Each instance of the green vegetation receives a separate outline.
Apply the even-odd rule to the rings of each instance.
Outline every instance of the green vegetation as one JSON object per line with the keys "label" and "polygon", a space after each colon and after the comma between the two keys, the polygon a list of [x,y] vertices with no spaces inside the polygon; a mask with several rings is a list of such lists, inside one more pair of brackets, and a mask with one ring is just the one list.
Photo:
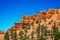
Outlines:
{"label": "green vegetation", "polygon": [[37,29],[37,40],[40,40],[40,28],[41,26],[39,22]]}
{"label": "green vegetation", "polygon": [[7,31],[4,36],[4,40],[9,40],[9,32]]}
{"label": "green vegetation", "polygon": [[[56,26],[56,23],[54,22],[54,25],[53,25],[51,30],[47,30],[47,26],[43,24],[42,25],[39,22],[36,30],[34,31],[34,30],[32,30],[32,33],[30,35],[27,36],[28,31],[30,28],[29,28],[30,26],[24,26],[24,23],[23,23],[23,30],[22,30],[19,32],[19,38],[17,38],[17,34],[16,31],[13,30],[11,30],[11,32],[10,32],[10,36],[9,36],[9,32],[8,31],[5,33],[4,40],[9,40],[9,37],[11,37],[12,40],[16,40],[19,39],[19,40],[33,40],[34,39],[34,34],[36,34],[37,36],[36,38],[37,38],[37,40],[47,40],[47,37],[50,37],[52,40],[59,40],[60,39],[60,31],[58,30],[58,27]],[[50,23],[49,23],[50,24]],[[60,23],[59,23],[60,24]],[[33,29],[33,28],[32,28]],[[24,31],[23,31],[24,30]]]}
{"label": "green vegetation", "polygon": [[17,35],[16,31],[11,30],[11,31],[10,35],[12,40],[17,40]]}
{"label": "green vegetation", "polygon": [[52,30],[52,35],[51,35],[53,39],[54,37],[54,40],[59,40],[60,38],[60,33],[58,29],[58,28],[54,22],[54,24]]}
{"label": "green vegetation", "polygon": [[32,31],[31,35],[31,39],[33,40],[34,36],[34,31]]}
{"label": "green vegetation", "polygon": [[20,31],[19,34],[19,40],[23,40],[23,31]]}
{"label": "green vegetation", "polygon": [[13,33],[13,40],[17,40],[17,35],[15,31]]}

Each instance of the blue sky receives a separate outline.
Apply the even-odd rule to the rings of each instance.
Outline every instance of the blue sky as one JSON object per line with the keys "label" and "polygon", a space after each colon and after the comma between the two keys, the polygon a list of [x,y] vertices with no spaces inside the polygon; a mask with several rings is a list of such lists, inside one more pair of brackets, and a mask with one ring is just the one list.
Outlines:
{"label": "blue sky", "polygon": [[59,8],[60,6],[60,1],[58,0],[0,0],[0,30],[7,31],[9,27],[10,28],[13,27],[15,22],[19,22],[21,19],[23,14],[24,16],[24,14],[27,15],[32,15],[37,13],[41,11],[39,10],[48,10],[50,8]]}

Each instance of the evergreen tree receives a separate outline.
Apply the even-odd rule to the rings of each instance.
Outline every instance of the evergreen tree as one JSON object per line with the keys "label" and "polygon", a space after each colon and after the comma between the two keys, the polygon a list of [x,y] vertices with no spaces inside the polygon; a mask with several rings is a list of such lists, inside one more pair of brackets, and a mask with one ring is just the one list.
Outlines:
{"label": "evergreen tree", "polygon": [[23,40],[28,40],[28,36],[25,34],[23,38]]}
{"label": "evergreen tree", "polygon": [[19,34],[20,37],[19,40],[23,40],[23,31],[20,31]]}
{"label": "evergreen tree", "polygon": [[44,24],[42,24],[41,28],[42,34],[44,31]]}
{"label": "evergreen tree", "polygon": [[40,28],[41,26],[39,22],[37,29],[37,40],[40,40]]}
{"label": "evergreen tree", "polygon": [[34,31],[32,31],[31,35],[31,39],[33,40],[34,36]]}
{"label": "evergreen tree", "polygon": [[40,40],[46,40],[46,38],[42,36],[41,36]]}
{"label": "evergreen tree", "polygon": [[24,27],[25,24],[23,20],[22,27],[24,30],[25,26]]}
{"label": "evergreen tree", "polygon": [[58,27],[56,27],[56,24],[55,21],[52,29],[52,35],[51,35],[53,39],[54,37],[54,40],[59,40],[60,38],[60,33],[58,29]]}
{"label": "evergreen tree", "polygon": [[46,40],[47,32],[47,27],[43,25],[45,24],[42,24],[41,29],[42,33],[41,31],[42,35],[41,33],[41,38],[45,38]]}
{"label": "evergreen tree", "polygon": [[4,40],[9,40],[9,35],[8,31],[7,31],[4,36]]}
{"label": "evergreen tree", "polygon": [[12,30],[14,29],[12,27],[11,34],[10,35],[12,40],[17,40],[17,36],[16,31]]}
{"label": "evergreen tree", "polygon": [[45,35],[45,27],[43,23],[41,27],[42,35]]}
{"label": "evergreen tree", "polygon": [[15,30],[13,33],[13,40],[17,40],[17,35]]}

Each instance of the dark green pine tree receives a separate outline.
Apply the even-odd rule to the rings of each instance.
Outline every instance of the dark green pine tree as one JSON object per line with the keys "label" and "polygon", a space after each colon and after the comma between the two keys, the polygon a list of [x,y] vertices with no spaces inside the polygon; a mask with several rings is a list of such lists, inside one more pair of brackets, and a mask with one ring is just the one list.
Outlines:
{"label": "dark green pine tree", "polygon": [[42,36],[41,36],[40,40],[46,40],[46,38]]}
{"label": "dark green pine tree", "polygon": [[41,26],[39,22],[37,29],[37,40],[40,40],[40,28]]}
{"label": "dark green pine tree", "polygon": [[33,40],[34,36],[34,31],[32,31],[31,36],[31,40]]}
{"label": "dark green pine tree", "polygon": [[42,24],[41,29],[42,32],[40,40],[41,39],[42,40],[42,39],[46,40],[47,32],[47,28],[48,27],[44,26],[44,24]]}
{"label": "dark green pine tree", "polygon": [[12,30],[14,29],[12,27],[11,34],[10,35],[12,40],[17,40],[17,36],[16,31]]}
{"label": "dark green pine tree", "polygon": [[13,40],[13,27],[10,34],[12,40]]}
{"label": "dark green pine tree", "polygon": [[17,40],[17,34],[15,30],[13,33],[13,40]]}
{"label": "dark green pine tree", "polygon": [[45,26],[44,29],[44,35],[46,38],[47,34],[47,26]]}
{"label": "dark green pine tree", "polygon": [[9,40],[9,35],[8,31],[7,31],[4,36],[4,40]]}
{"label": "dark green pine tree", "polygon": [[24,24],[25,25],[24,21],[23,20],[22,27],[24,30],[25,28]]}
{"label": "dark green pine tree", "polygon": [[54,40],[59,40],[60,38],[60,33],[58,29],[58,27],[56,27],[56,24],[55,21],[52,29],[52,35],[51,35],[53,39],[54,37]]}
{"label": "dark green pine tree", "polygon": [[41,27],[42,35],[45,36],[45,27],[43,23]]}
{"label": "dark green pine tree", "polygon": [[42,24],[41,28],[42,34],[44,31],[44,24]]}
{"label": "dark green pine tree", "polygon": [[28,40],[28,36],[27,38],[26,33],[23,37],[23,40]]}
{"label": "dark green pine tree", "polygon": [[23,36],[23,31],[20,31],[19,34],[19,38],[20,36],[19,40],[23,40],[24,39]]}

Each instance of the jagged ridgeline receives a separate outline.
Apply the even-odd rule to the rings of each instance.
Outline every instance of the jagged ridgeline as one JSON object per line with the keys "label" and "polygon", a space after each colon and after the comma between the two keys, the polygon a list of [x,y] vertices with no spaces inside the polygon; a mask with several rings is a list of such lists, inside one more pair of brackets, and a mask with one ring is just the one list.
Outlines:
{"label": "jagged ridgeline", "polygon": [[4,36],[4,40],[59,40],[60,38],[60,9],[59,8],[57,9],[50,9],[46,12],[47,11],[42,11],[38,14],[34,14],[33,16],[29,16],[23,15],[21,21],[17,23],[15,23],[13,28],[9,28],[7,32],[6,32]]}

